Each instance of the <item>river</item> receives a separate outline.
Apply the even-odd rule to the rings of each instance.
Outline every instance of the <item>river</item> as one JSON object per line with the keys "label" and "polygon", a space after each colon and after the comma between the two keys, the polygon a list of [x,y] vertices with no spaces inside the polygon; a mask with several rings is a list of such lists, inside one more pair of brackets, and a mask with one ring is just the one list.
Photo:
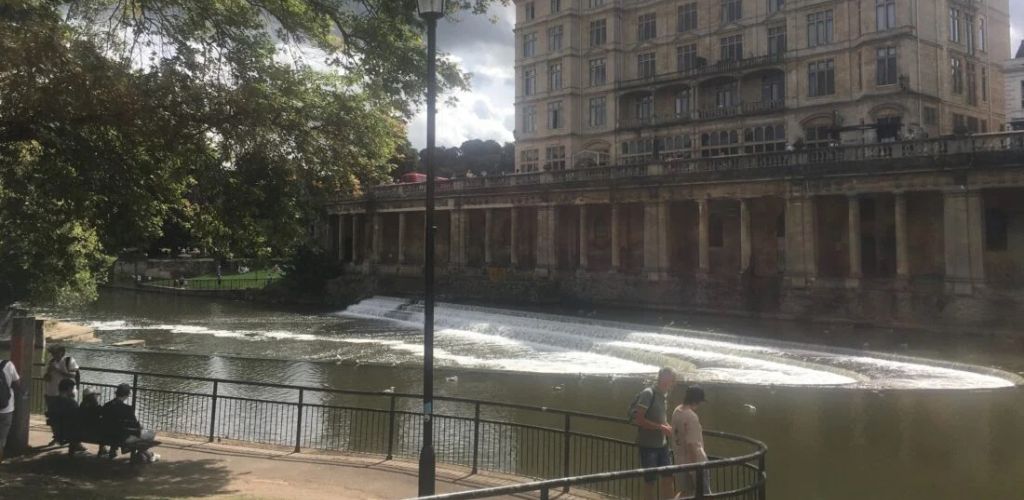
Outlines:
{"label": "river", "polygon": [[[610,415],[623,415],[632,397],[659,366],[669,364],[680,370],[688,382],[700,382],[707,390],[709,402],[699,409],[705,427],[752,436],[768,444],[769,496],[778,499],[1019,499],[1024,488],[1024,391],[1016,374],[1024,373],[1024,346],[1019,340],[962,338],[888,329],[623,311],[520,311],[443,304],[438,307],[437,394],[564,408]],[[108,290],[95,303],[81,310],[44,310],[39,313],[96,327],[101,345],[77,346],[71,351],[83,366],[90,366],[338,388],[418,392],[421,386],[420,308],[400,299],[377,297],[337,312],[287,311],[244,303]],[[144,339],[143,349],[115,349],[103,345],[127,339]],[[681,387],[670,398],[680,400]]]}

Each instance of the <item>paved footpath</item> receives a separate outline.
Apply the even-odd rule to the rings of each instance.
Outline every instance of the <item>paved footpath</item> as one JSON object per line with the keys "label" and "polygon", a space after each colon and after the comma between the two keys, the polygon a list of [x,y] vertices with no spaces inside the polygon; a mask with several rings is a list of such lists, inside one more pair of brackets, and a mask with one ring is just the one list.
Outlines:
{"label": "paved footpath", "polygon": [[[162,437],[157,437],[164,443],[155,450],[162,456],[159,462],[144,466],[132,466],[125,455],[113,461],[97,458],[94,453],[84,457],[68,457],[66,448],[35,451],[27,456],[12,458],[0,465],[0,498],[21,499],[63,498],[76,500],[117,498],[216,498],[239,499],[389,499],[414,497],[417,489],[416,464],[402,461],[384,461],[378,457],[361,457],[304,453],[296,454],[278,450],[246,448]],[[467,469],[445,469],[438,470],[437,491],[441,493],[510,483],[507,479],[490,476],[469,475]],[[29,442],[33,447],[42,448],[50,440],[49,428],[34,419]],[[96,452],[96,445],[85,445],[92,452]]]}

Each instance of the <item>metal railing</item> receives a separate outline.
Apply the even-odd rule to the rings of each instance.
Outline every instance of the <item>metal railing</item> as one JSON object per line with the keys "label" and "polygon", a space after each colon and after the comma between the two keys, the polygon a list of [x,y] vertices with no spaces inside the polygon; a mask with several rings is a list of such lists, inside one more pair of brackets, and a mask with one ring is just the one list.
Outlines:
{"label": "metal railing", "polygon": [[[80,387],[98,389],[102,401],[110,400],[117,385],[125,382],[133,388],[132,404],[142,424],[156,431],[209,441],[229,441],[288,447],[297,452],[310,449],[410,459],[419,457],[422,422],[421,395],[383,391],[360,391],[83,367]],[[472,473],[487,471],[555,481],[563,488],[579,485],[603,495],[634,499],[641,495],[638,453],[632,439],[636,429],[623,419],[557,409],[444,396],[434,398],[435,451],[438,463],[468,467]],[[699,466],[708,472],[712,491],[729,493],[728,498],[763,498],[765,446],[756,440],[721,432],[706,431],[707,448],[726,459],[715,459]],[[43,412],[43,380],[33,378],[32,412]],[[592,474],[618,473],[598,479]]]}
{"label": "metal railing", "polygon": [[176,280],[172,279],[162,279],[149,281],[139,282],[140,286],[149,287],[174,288],[188,290],[230,290],[259,289],[264,288],[280,278],[266,277],[264,278],[227,278],[223,279],[211,278],[188,278]]}
{"label": "metal railing", "polygon": [[[958,168],[976,168],[987,164],[1011,161],[1021,164],[1024,153],[1024,131],[869,144],[833,146],[825,148],[806,148],[796,151],[675,160],[653,159],[645,164],[622,165],[446,180],[438,183],[438,192],[442,194],[486,189],[566,183],[584,181],[676,175],[712,172],[739,172],[752,169],[772,167],[778,175],[805,175],[856,162],[878,162],[907,159],[928,160],[931,168],[940,169],[944,163],[955,162]],[[365,197],[379,200],[423,197],[425,183],[384,185],[371,188]],[[339,201],[363,199],[363,195],[343,197]],[[700,156],[700,147],[694,146],[694,156]],[[964,161],[965,155],[970,157],[970,161]]]}

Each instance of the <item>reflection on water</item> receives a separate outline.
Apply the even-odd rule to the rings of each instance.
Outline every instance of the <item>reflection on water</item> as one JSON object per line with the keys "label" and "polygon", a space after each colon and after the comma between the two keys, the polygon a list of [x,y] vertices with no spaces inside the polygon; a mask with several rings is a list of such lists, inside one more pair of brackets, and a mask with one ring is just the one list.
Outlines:
{"label": "reflection on water", "polygon": [[[757,437],[769,444],[769,494],[774,498],[860,499],[1017,498],[1024,487],[1024,457],[1019,451],[1024,439],[1024,390],[1018,388],[959,390],[895,390],[842,386],[748,385],[708,381],[709,403],[700,409],[705,426]],[[379,340],[415,345],[417,332],[412,326],[392,321],[275,311],[240,303],[207,302],[156,295],[109,293],[90,310],[54,314],[107,327],[98,333],[105,343],[134,337],[146,339],[146,351],[116,351],[100,347],[83,347],[72,351],[83,365],[325,387],[372,390],[394,387],[397,392],[418,392],[421,382],[416,355]],[[459,369],[451,359],[439,369],[435,386],[439,394],[566,408],[608,415],[620,415],[643,382],[627,370],[607,370],[614,374],[516,373]],[[764,362],[832,374],[881,377],[852,356],[849,364],[835,363],[829,350],[769,357],[760,350],[773,347],[708,337],[684,347],[652,330],[625,332],[633,337],[610,339],[610,331],[593,335],[614,342],[629,342],[714,353],[707,342],[734,342],[730,355],[747,355],[751,365]],[[455,328],[471,334],[454,334],[442,346],[451,353],[481,359],[507,359],[518,350],[531,356],[567,351],[564,347],[518,338],[514,328],[496,332],[494,325]],[[939,374],[926,364],[922,374],[907,366],[895,368],[909,381],[924,376],[956,380],[960,373],[972,381],[973,371]],[[1008,358],[1020,360],[1020,353],[970,354],[970,361],[983,364],[991,359],[1006,367]],[[617,352],[594,352],[611,360],[644,364],[641,357],[630,359]],[[236,386],[223,389],[239,396],[256,396],[252,387]],[[707,371],[709,363],[687,353],[686,360]],[[475,351],[476,334],[496,337]],[[268,396],[291,402],[297,395],[283,391]],[[564,363],[592,364],[594,360],[566,357]],[[192,328],[153,329],[152,325],[180,325]],[[352,402],[332,395],[329,404]],[[744,368],[772,371],[767,364]],[[563,335],[572,335],[569,325],[561,325]],[[744,403],[756,407],[756,413],[743,408]],[[460,321],[449,313],[446,322]],[[289,332],[276,337],[265,332]],[[204,332],[199,327],[229,335]],[[745,334],[757,328],[747,324]],[[458,381],[445,381],[455,373]]]}

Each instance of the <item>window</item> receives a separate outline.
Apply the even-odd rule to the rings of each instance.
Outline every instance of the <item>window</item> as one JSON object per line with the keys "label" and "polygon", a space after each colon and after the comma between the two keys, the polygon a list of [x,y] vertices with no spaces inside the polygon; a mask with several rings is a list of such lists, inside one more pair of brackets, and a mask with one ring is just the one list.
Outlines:
{"label": "window", "polygon": [[937,125],[937,108],[928,106],[924,106],[923,109],[923,121],[925,125]]}
{"label": "window", "polygon": [[979,18],[978,23],[978,28],[977,41],[978,49],[982,51],[986,51],[987,40],[986,39],[986,35],[985,18]]}
{"label": "window", "polygon": [[807,41],[808,47],[814,47],[831,43],[833,34],[833,12],[829,10],[820,12],[813,13],[807,16]]}
{"label": "window", "polygon": [[810,149],[820,148],[829,146],[836,141],[836,136],[833,128],[829,126],[820,125],[818,126],[805,127],[804,132],[804,142],[806,147]]}
{"label": "window", "polygon": [[720,39],[721,57],[721,61],[738,61],[742,59],[742,35],[733,35],[735,36],[724,37]]}
{"label": "window", "polygon": [[675,117],[680,118],[686,118],[690,116],[691,112],[691,92],[689,88],[685,88],[676,93],[674,101],[674,109]]}
{"label": "window", "polygon": [[560,90],[562,87],[562,76],[561,63],[551,63],[548,67],[548,90],[551,91]]}
{"label": "window", "polygon": [[835,94],[835,71],[833,58],[826,60],[813,62],[808,65],[808,96],[812,97]]}
{"label": "window", "polygon": [[883,47],[876,50],[876,86],[897,84],[897,72],[896,47]]}
{"label": "window", "polygon": [[897,27],[896,26],[896,13],[895,0],[876,0],[876,31],[883,31]]}
{"label": "window", "polygon": [[988,98],[988,85],[987,68],[982,66],[981,73],[981,97],[983,102],[987,102]]}
{"label": "window", "polygon": [[741,4],[742,6],[742,0],[723,0],[722,5],[721,16],[722,24],[737,21],[742,17]]}
{"label": "window", "polygon": [[638,65],[637,74],[639,78],[653,78],[655,75],[655,53],[651,52],[649,53],[639,54],[637,57]]}
{"label": "window", "polygon": [[524,150],[520,152],[520,172],[533,172],[538,170],[539,157],[539,153],[537,149],[530,149],[528,150]]}
{"label": "window", "polygon": [[593,59],[589,61],[589,82],[591,86],[595,86],[604,85],[606,81],[605,64],[605,59],[601,58],[597,59]]}
{"label": "window", "polygon": [[967,103],[970,105],[977,105],[977,91],[976,78],[975,63],[968,61],[966,64],[966,87]]}
{"label": "window", "polygon": [[523,35],[523,57],[533,57],[536,53],[536,49],[537,33],[529,33]]}
{"label": "window", "polygon": [[523,129],[525,133],[532,133],[536,131],[536,106],[532,105],[523,107]]}
{"label": "window", "polygon": [[565,170],[565,146],[558,145],[556,146],[547,146],[546,149],[544,170]]}
{"label": "window", "polygon": [[636,119],[641,122],[646,122],[650,121],[653,115],[653,96],[651,95],[640,96],[636,101]]}
{"label": "window", "polygon": [[775,74],[762,77],[761,88],[761,99],[763,103],[779,103],[785,100],[785,86],[783,74]]}
{"label": "window", "polygon": [[563,37],[563,28],[560,24],[559,26],[555,26],[548,29],[548,48],[550,52],[553,52],[561,50]]}
{"label": "window", "polygon": [[621,144],[622,162],[628,164],[638,163],[653,156],[654,146],[654,140],[650,138],[641,139],[626,141]]}
{"label": "window", "polygon": [[961,38],[965,45],[969,54],[974,54],[974,29],[973,31],[974,16],[964,13],[962,17],[961,27],[964,32]]}
{"label": "window", "polygon": [[773,13],[781,10],[784,6],[785,0],[767,0],[767,7],[769,13]]}
{"label": "window", "polygon": [[726,108],[738,105],[738,82],[731,82],[719,86],[715,88],[715,106],[718,108]]}
{"label": "window", "polygon": [[524,5],[524,12],[526,20],[533,20],[535,17],[534,2],[529,2]]}
{"label": "window", "polygon": [[712,157],[734,155],[739,154],[739,133],[736,131],[720,131],[716,132],[704,133],[701,136],[701,157]]}
{"label": "window", "polygon": [[784,24],[783,26],[773,27],[768,29],[768,54],[771,56],[781,56],[786,50],[786,28]]}
{"label": "window", "polygon": [[879,143],[888,143],[898,141],[900,136],[900,131],[902,127],[902,118],[899,116],[892,116],[879,118],[876,123],[876,137]]}
{"label": "window", "polygon": [[536,93],[536,70],[532,68],[524,69],[523,84],[524,82],[524,95],[528,96],[532,95]]}
{"label": "window", "polygon": [[964,89],[962,61],[957,57],[952,57],[950,60],[951,65],[952,83],[952,92],[955,94],[962,94]]}
{"label": "window", "polygon": [[592,9],[600,7],[604,5],[605,4],[605,0],[588,0],[588,7]]}
{"label": "window", "polygon": [[687,44],[689,45],[678,46],[676,50],[677,62],[677,71],[687,71],[693,69],[697,66],[697,49],[696,44]]}
{"label": "window", "polygon": [[1009,221],[1007,215],[1004,211],[997,208],[989,208],[985,210],[986,250],[993,251],[1004,251],[1008,249],[1008,237]]}
{"label": "window", "polygon": [[550,11],[552,14],[560,12],[561,8],[561,0],[550,0]]}
{"label": "window", "polygon": [[589,118],[588,123],[590,127],[595,128],[602,127],[605,125],[606,109],[606,98],[602,96],[602,97],[589,98]]}
{"label": "window", "polygon": [[662,141],[663,145],[662,150],[662,155],[675,158],[689,158],[692,145],[689,135],[683,134],[664,137]]}
{"label": "window", "polygon": [[697,4],[693,2],[682,5],[678,8],[677,27],[677,31],[681,33],[697,29]]}
{"label": "window", "polygon": [[961,41],[960,24],[960,10],[956,8],[951,7],[949,13],[949,38],[951,41],[959,43]]}
{"label": "window", "polygon": [[656,37],[656,14],[652,13],[645,14],[638,17],[638,24],[637,39],[639,42],[650,40]]}
{"label": "window", "polygon": [[599,19],[601,20],[591,21],[589,35],[590,33],[590,46],[594,47],[604,45],[607,38],[606,19]]}
{"label": "window", "polygon": [[780,152],[785,151],[786,145],[785,128],[783,124],[772,124],[747,128],[744,132],[744,154],[750,154],[772,152]]}
{"label": "window", "polygon": [[563,123],[561,101],[556,101],[548,104],[548,129],[552,130],[561,128]]}

